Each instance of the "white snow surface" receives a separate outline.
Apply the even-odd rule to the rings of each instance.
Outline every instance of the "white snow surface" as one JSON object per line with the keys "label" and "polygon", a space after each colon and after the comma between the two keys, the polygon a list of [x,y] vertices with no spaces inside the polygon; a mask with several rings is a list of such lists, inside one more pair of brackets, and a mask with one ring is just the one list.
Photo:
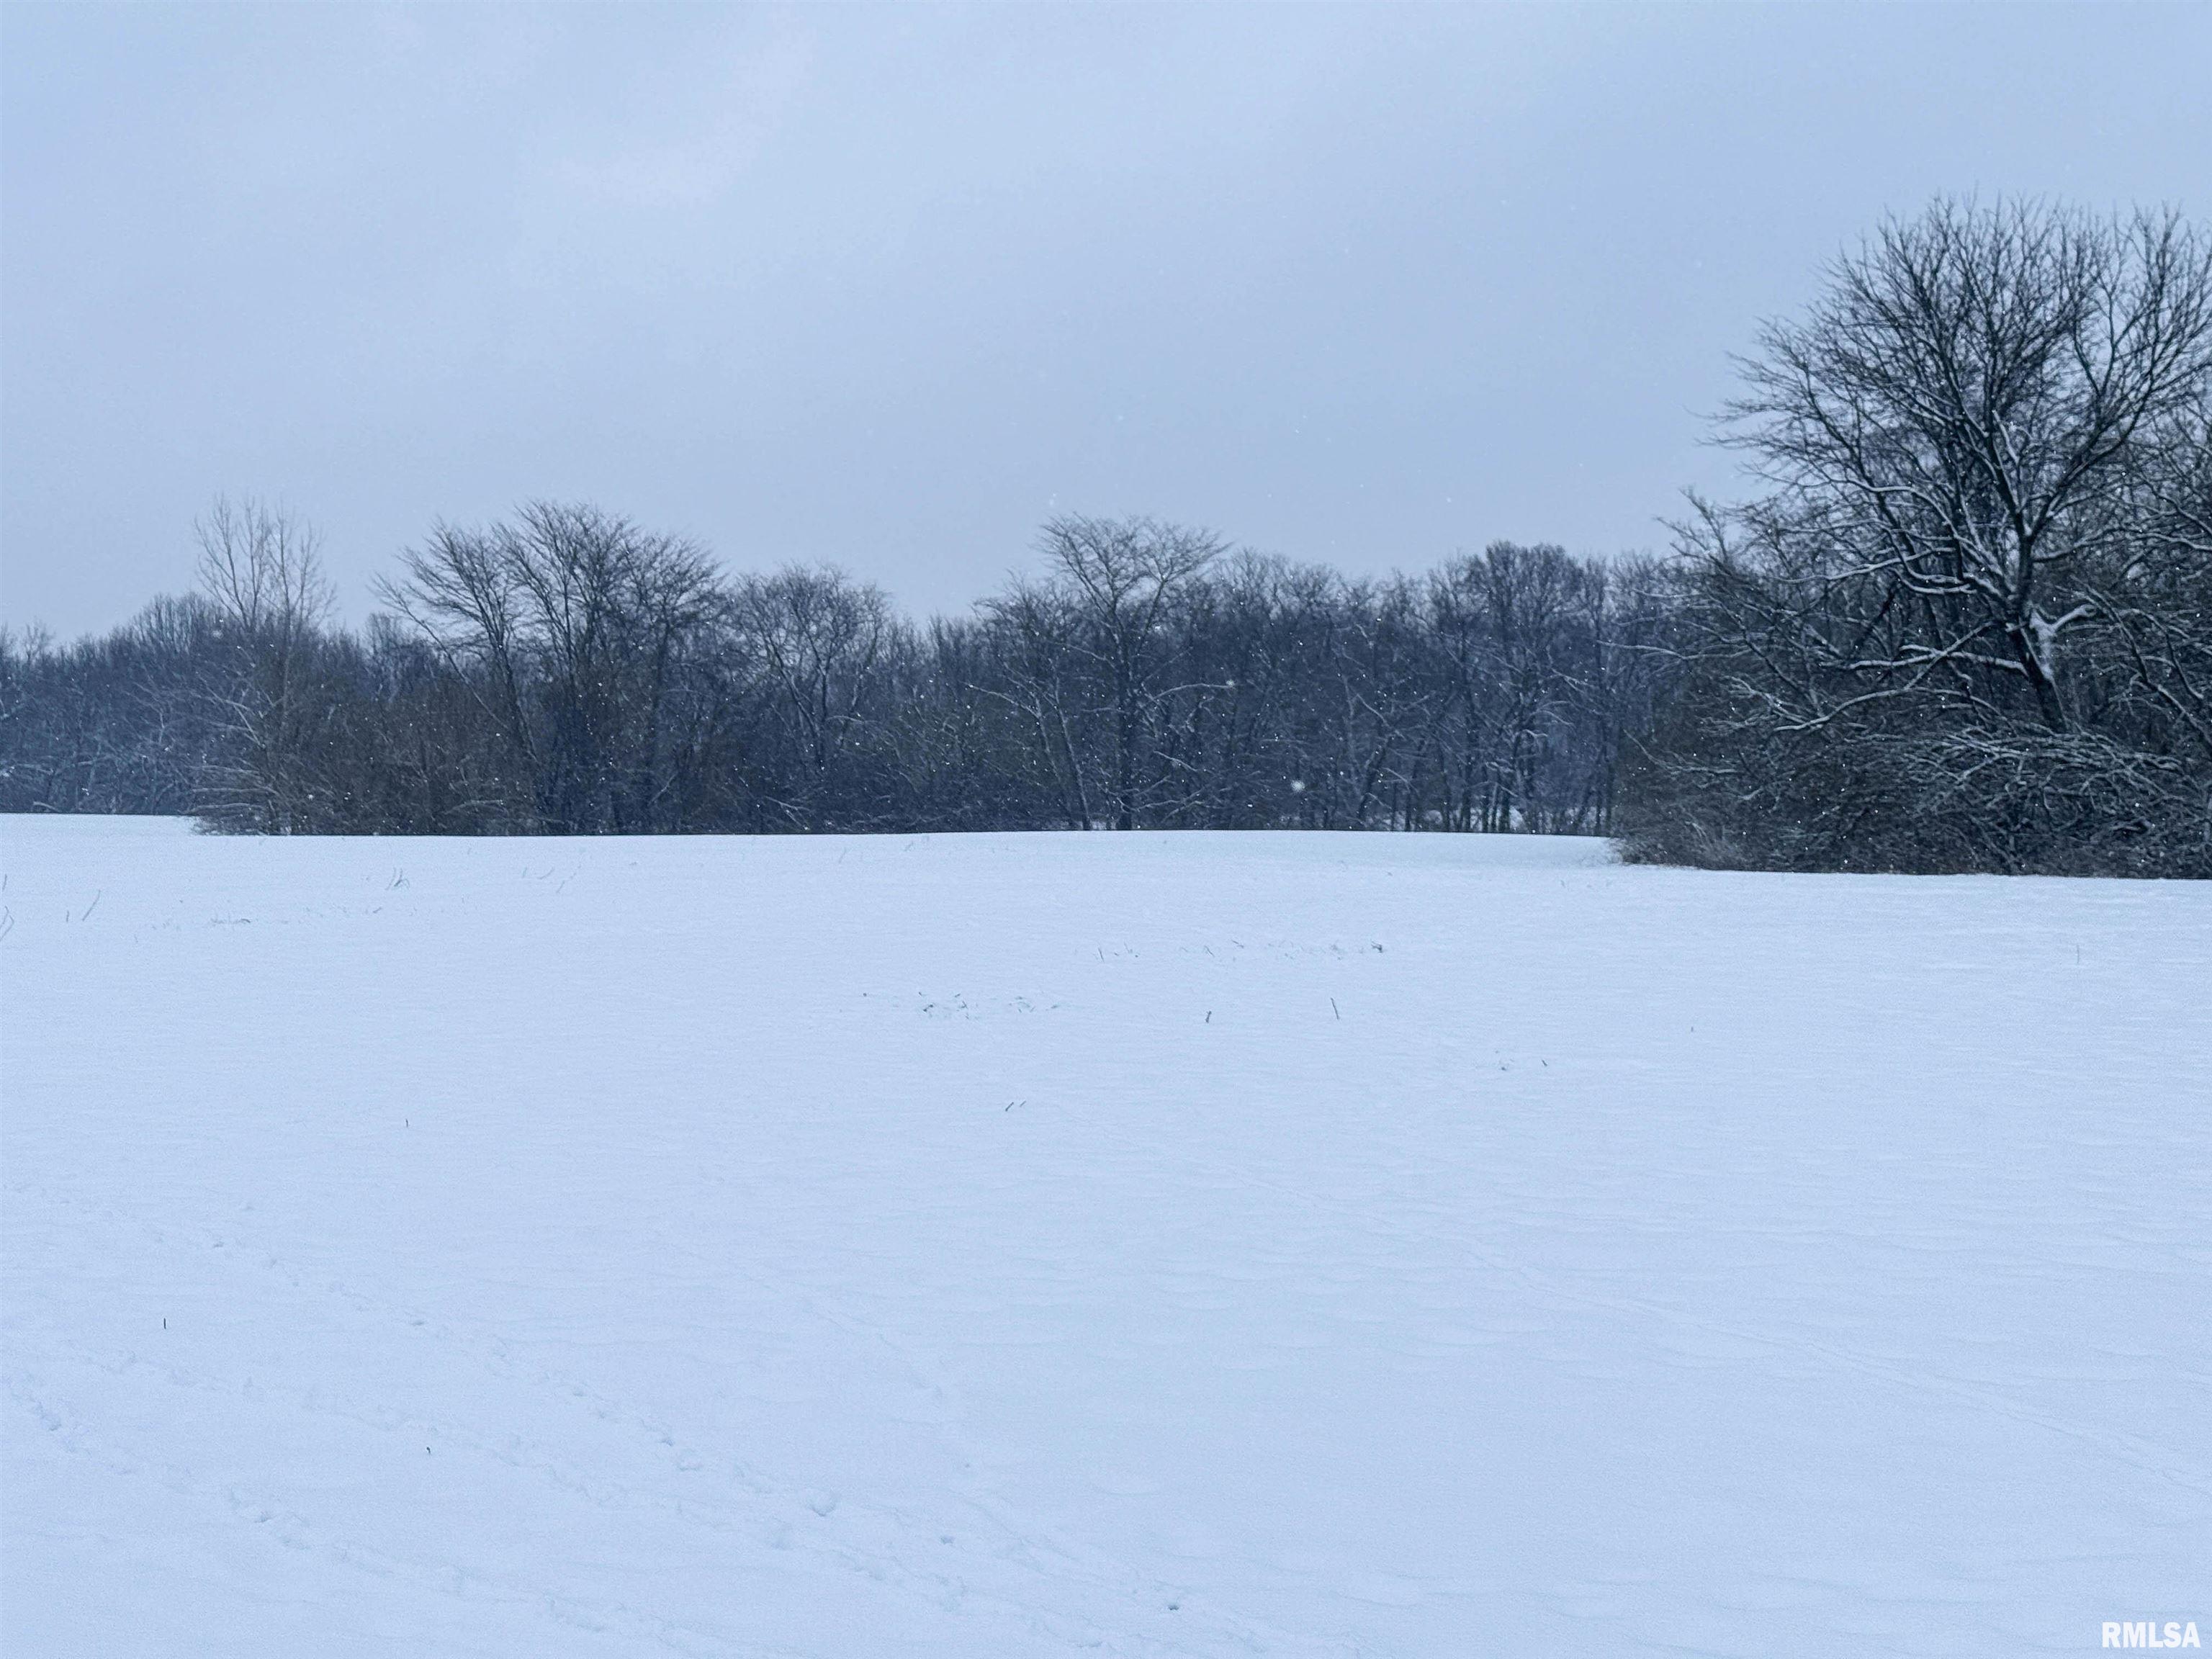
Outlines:
{"label": "white snow surface", "polygon": [[422,841],[214,839],[169,820],[4,822],[5,1489],[0,1647],[15,1656],[951,1656],[1990,1655],[2087,1651],[2106,1619],[2212,1619],[2212,887],[2199,884],[1722,875],[1620,867],[1595,841],[1317,834]]}

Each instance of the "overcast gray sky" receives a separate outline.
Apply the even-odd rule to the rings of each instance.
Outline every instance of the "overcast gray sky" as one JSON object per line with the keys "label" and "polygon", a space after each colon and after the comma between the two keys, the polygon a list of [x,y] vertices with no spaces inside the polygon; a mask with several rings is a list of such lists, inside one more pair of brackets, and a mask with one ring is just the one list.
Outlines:
{"label": "overcast gray sky", "polygon": [[319,525],[349,613],[366,612],[368,580],[439,518],[477,522],[532,495],[586,499],[701,539],[733,568],[828,560],[879,582],[917,611],[959,608],[1024,563],[1036,524],[1054,511],[1150,512],[1355,572],[1421,566],[1498,537],[1559,540],[1582,552],[1656,546],[1683,485],[1729,488],[1729,464],[1698,440],[1759,315],[1801,307],[1824,259],[1878,219],[1942,191],[2033,192],[2101,206],[2166,202],[2201,216],[2212,163],[2212,7],[736,8],[8,5],[0,156],[0,617],[70,633],[110,624],[191,578],[190,522],[218,490],[277,497]]}

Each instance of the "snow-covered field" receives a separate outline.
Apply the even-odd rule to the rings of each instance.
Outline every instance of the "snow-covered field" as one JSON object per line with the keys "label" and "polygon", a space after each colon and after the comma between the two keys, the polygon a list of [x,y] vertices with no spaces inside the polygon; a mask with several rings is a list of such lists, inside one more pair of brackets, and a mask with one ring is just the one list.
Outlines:
{"label": "snow-covered field", "polygon": [[2212,1616],[2212,887],[2092,882],[1735,877],[1615,867],[1593,842],[1317,835],[422,842],[217,840],[167,821],[8,820],[4,825],[5,1491],[0,1646],[9,1656],[1035,1656],[2019,1655],[2094,1650],[2103,1620]]}

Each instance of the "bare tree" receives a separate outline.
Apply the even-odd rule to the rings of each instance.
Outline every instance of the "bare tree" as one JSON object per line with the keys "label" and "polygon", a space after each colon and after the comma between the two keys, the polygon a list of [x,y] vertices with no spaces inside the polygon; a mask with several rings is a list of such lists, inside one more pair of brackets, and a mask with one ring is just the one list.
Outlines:
{"label": "bare tree", "polygon": [[320,537],[311,526],[285,509],[249,497],[237,501],[219,496],[194,527],[198,550],[198,569],[203,592],[228,622],[245,634],[297,640],[319,624],[327,616],[333,595],[320,565]]}
{"label": "bare tree", "polygon": [[2201,402],[2212,365],[2212,249],[2174,213],[2114,223],[2024,203],[1985,209],[1942,201],[1917,220],[1886,224],[1873,243],[1831,268],[1831,291],[1804,321],[1770,323],[1744,372],[1747,392],[1729,408],[1730,438],[1780,489],[1792,532],[1819,542],[1811,582],[1856,586],[1901,624],[1877,649],[1838,655],[1856,684],[1852,698],[1929,693],[2005,711],[2023,690],[2048,731],[2065,732],[2074,721],[2063,683],[2063,636],[2097,611],[2079,573],[2101,556],[2124,556],[2131,515],[2123,512],[2140,443]]}
{"label": "bare tree", "polygon": [[214,789],[203,808],[211,820],[232,826],[284,833],[307,827],[330,805],[311,763],[315,726],[325,708],[312,687],[314,653],[333,596],[320,566],[319,534],[289,511],[256,500],[218,498],[195,526],[201,591],[229,637],[233,672],[208,690],[232,738],[232,756],[210,779]]}
{"label": "bare tree", "polygon": [[440,526],[424,546],[404,556],[404,577],[378,589],[391,611],[475,685],[481,707],[501,732],[514,770],[526,781],[534,824],[559,834],[652,828],[673,783],[668,769],[668,707],[688,649],[714,613],[720,588],[706,556],[682,539],[652,533],[591,506],[532,502],[518,510],[515,522],[478,532]]}
{"label": "bare tree", "polygon": [[1598,669],[1599,637],[1592,609],[1601,581],[1597,573],[1551,544],[1528,547],[1498,541],[1477,557],[1457,558],[1431,576],[1426,588],[1427,622],[1444,666],[1448,690],[1439,710],[1449,716],[1449,779],[1443,811],[1450,827],[1495,831],[1546,830],[1559,811],[1555,759],[1571,746],[1568,731]]}
{"label": "bare tree", "polygon": [[[1763,821],[1783,862],[1856,860],[1917,867],[2081,867],[2100,859],[2150,864],[2204,836],[2203,766],[2177,748],[2194,709],[2187,593],[2204,568],[2188,503],[2201,497],[2187,454],[2212,385],[2212,244],[2172,213],[2108,221],[2038,205],[1939,203],[1917,220],[1893,222],[1830,270],[1830,290],[1802,321],[1769,324],[1725,429],[1773,489],[1741,508],[1698,502],[1679,532],[1688,580],[1680,597],[1713,810],[1735,814],[1738,844]],[[2145,722],[2155,703],[2170,730]]]}
{"label": "bare tree", "polygon": [[[1139,517],[1115,520],[1069,515],[1048,521],[1038,542],[1051,574],[1045,586],[1018,584],[988,609],[1050,659],[1038,662],[1022,694],[1053,770],[1065,769],[1073,808],[1087,828],[1094,805],[1077,746],[1077,728],[1103,723],[1104,764],[1099,802],[1117,830],[1133,829],[1146,811],[1156,776],[1153,721],[1178,684],[1170,672],[1176,653],[1167,621],[1189,584],[1225,550],[1214,534]],[[1080,684],[1089,691],[1079,708],[1069,694]]]}
{"label": "bare tree", "polygon": [[809,569],[792,565],[774,575],[742,580],[730,598],[729,611],[744,649],[771,688],[799,767],[780,805],[795,828],[817,828],[823,811],[837,805],[857,808],[859,802],[834,800],[834,771],[848,752],[866,738],[872,695],[881,688],[877,671],[902,642],[902,629],[881,589],[854,581],[833,568]]}

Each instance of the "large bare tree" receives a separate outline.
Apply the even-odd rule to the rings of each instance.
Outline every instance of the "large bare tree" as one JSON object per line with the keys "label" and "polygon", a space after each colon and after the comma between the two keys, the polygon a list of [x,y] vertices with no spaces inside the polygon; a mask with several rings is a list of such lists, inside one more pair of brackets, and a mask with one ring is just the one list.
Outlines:
{"label": "large bare tree", "polygon": [[2006,708],[2016,686],[2050,732],[2066,732],[2077,720],[2064,683],[2065,635],[2097,614],[2092,566],[2130,557],[2137,521],[2127,510],[2150,441],[2203,403],[2212,369],[2212,246],[2172,212],[2116,222],[2021,202],[1990,207],[1942,201],[1917,219],[1888,222],[1866,246],[1832,265],[1829,292],[1803,319],[1769,323],[1743,371],[1747,390],[1730,408],[1729,438],[1782,493],[1759,529],[1809,540],[1811,583],[1861,587],[1882,621],[1861,645],[1837,654],[1867,697],[1923,690]]}
{"label": "large bare tree", "polygon": [[2197,714],[2184,595],[2202,580],[2203,552],[2187,528],[2201,489],[2186,457],[2212,392],[2212,242],[2173,212],[2106,219],[2038,204],[1941,202],[1914,219],[1894,221],[1830,268],[1828,290],[1804,317],[1766,325],[1723,428],[1771,492],[1735,509],[1700,502],[1680,533],[1692,575],[1685,599],[1692,653],[1712,696],[1704,739],[1736,759],[1744,822],[1768,817],[1815,863],[1869,851],[1879,861],[2041,867],[2100,840],[2140,849],[2189,841],[2203,813],[2203,763],[2179,746]]}

